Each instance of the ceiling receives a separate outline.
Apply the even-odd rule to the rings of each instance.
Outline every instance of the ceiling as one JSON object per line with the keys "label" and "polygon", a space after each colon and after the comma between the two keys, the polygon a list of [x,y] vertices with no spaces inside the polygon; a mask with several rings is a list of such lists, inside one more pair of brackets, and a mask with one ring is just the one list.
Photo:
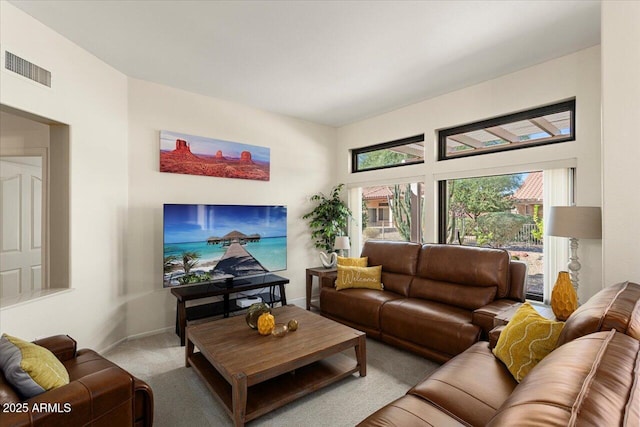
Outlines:
{"label": "ceiling", "polygon": [[490,79],[586,48],[600,43],[600,1],[594,1],[274,1],[38,1],[10,0],[13,4],[128,76],[239,103],[321,124],[340,126]]}

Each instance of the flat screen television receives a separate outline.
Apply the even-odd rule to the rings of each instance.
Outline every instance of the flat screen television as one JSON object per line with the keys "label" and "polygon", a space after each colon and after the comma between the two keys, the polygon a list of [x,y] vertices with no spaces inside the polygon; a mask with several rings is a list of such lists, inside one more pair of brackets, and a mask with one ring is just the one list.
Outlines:
{"label": "flat screen television", "polygon": [[231,285],[238,282],[236,278],[261,275],[287,269],[287,206],[176,204],[165,204],[163,208],[163,248],[164,262],[163,287],[169,287],[215,281]]}

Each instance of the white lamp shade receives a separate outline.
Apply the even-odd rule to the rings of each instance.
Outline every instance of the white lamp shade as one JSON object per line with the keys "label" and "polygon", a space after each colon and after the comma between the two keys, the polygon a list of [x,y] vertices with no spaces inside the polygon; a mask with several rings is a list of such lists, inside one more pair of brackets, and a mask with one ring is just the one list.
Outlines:
{"label": "white lamp shade", "polygon": [[575,238],[588,239],[597,239],[601,238],[601,207],[567,206],[554,206],[550,208],[549,218],[546,221],[545,228],[546,234],[551,236]]}
{"label": "white lamp shade", "polygon": [[334,245],[334,249],[339,249],[341,250],[350,249],[350,245],[348,236],[337,236],[335,240]]}

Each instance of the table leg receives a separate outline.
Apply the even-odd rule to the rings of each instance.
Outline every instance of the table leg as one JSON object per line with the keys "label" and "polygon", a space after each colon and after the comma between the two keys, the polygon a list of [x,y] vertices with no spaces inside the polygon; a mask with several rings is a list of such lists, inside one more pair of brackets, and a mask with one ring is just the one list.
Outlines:
{"label": "table leg", "polygon": [[188,339],[188,336],[186,341],[185,356],[185,367],[190,367],[190,365],[189,358],[193,355],[194,351],[194,345],[192,341]]}
{"label": "table leg", "polygon": [[359,374],[362,378],[366,376],[366,335],[361,335],[358,340],[358,342],[355,347],[356,358],[359,369]]}
{"label": "table leg", "polygon": [[177,317],[179,332],[178,334],[180,338],[180,345],[183,346],[185,345],[185,340],[186,318],[186,305],[185,301],[178,301],[177,306]]}
{"label": "table leg", "polygon": [[311,274],[307,271],[306,274],[306,309],[309,310],[311,309],[311,301],[312,287],[313,275]]}
{"label": "table leg", "polygon": [[223,316],[224,318],[228,318],[229,317],[230,307],[230,298],[228,293],[223,295]]}
{"label": "table leg", "polygon": [[234,375],[232,379],[232,400],[234,424],[236,426],[244,426],[247,398],[247,377],[242,373]]}
{"label": "table leg", "polygon": [[287,305],[285,289],[285,285],[284,284],[280,284],[279,287],[279,289],[281,301],[282,306],[283,306]]}

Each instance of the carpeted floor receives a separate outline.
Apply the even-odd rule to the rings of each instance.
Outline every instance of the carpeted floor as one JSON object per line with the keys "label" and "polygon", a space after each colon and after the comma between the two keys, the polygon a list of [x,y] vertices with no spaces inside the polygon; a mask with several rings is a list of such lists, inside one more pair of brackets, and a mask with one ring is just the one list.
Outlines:
{"label": "carpeted floor", "polygon": [[[367,339],[367,377],[361,378],[356,374],[335,384],[315,392],[248,423],[253,426],[325,426],[330,427],[353,426],[381,407],[404,394],[410,388],[439,365],[435,363],[410,353],[396,349],[374,340]],[[154,425],[160,427],[192,426],[232,426],[231,419],[192,369],[184,367],[184,347],[180,347],[178,337],[169,331],[159,334],[125,342],[104,354],[111,360],[146,382],[153,388],[155,404]],[[349,350],[344,353],[355,359],[354,350]]]}

